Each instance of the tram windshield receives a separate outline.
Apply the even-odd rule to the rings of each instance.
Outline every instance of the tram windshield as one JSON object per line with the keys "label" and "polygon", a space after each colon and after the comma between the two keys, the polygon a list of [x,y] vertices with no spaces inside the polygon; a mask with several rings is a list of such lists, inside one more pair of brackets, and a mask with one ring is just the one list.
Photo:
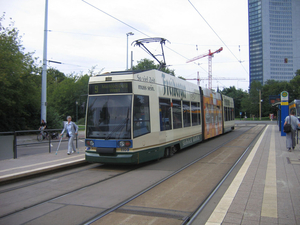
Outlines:
{"label": "tram windshield", "polygon": [[89,102],[87,114],[86,138],[112,139],[130,139],[131,130],[130,126],[131,122],[131,109],[132,95],[107,95],[105,96],[89,96]]}

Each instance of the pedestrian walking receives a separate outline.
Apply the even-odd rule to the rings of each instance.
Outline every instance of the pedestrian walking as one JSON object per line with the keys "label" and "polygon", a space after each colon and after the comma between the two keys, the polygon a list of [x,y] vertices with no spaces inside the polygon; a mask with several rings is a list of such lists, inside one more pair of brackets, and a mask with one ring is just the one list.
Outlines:
{"label": "pedestrian walking", "polygon": [[290,115],[285,118],[285,121],[284,125],[289,124],[291,124],[291,132],[287,133],[286,134],[286,146],[288,151],[291,152],[293,148],[293,151],[296,145],[295,136],[297,128],[298,125],[300,128],[300,124],[297,117],[295,117],[295,113],[294,110],[291,110]]}
{"label": "pedestrian walking", "polygon": [[78,133],[78,127],[75,123],[70,120],[72,120],[71,116],[68,116],[67,118],[67,122],[65,123],[64,128],[60,135],[61,136],[63,135],[66,130],[67,134],[68,139],[69,137],[68,146],[68,150],[67,154],[69,155],[77,151],[76,150],[76,149],[73,141],[75,137]]}

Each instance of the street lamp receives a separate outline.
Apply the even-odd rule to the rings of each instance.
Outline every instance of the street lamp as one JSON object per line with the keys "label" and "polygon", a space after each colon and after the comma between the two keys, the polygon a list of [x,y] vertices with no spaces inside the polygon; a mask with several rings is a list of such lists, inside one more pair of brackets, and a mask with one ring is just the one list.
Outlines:
{"label": "street lamp", "polygon": [[78,123],[78,101],[76,101],[76,123]]}
{"label": "street lamp", "polygon": [[125,34],[127,35],[127,45],[126,58],[126,70],[128,70],[128,36],[130,35],[134,35],[134,33],[130,32]]}

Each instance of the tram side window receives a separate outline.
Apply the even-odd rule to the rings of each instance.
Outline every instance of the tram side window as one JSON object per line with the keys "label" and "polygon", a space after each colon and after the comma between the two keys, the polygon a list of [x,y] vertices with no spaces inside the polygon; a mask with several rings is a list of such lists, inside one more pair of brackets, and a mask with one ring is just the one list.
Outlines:
{"label": "tram side window", "polygon": [[228,121],[227,114],[228,114],[227,111],[227,107],[224,107],[224,120],[227,121]]}
{"label": "tram side window", "polygon": [[168,130],[172,129],[171,120],[171,104],[170,99],[167,99],[159,98],[159,104],[160,122],[160,129],[161,131]]}
{"label": "tram side window", "polygon": [[150,128],[150,119],[149,100],[149,96],[134,95],[134,99],[133,118],[133,133],[134,137],[137,137],[145,134],[150,133],[151,129]]}
{"label": "tram side window", "polygon": [[191,104],[192,118],[192,126],[200,125],[201,124],[200,115],[200,104],[196,102],[192,102]]}
{"label": "tram side window", "polygon": [[181,101],[179,100],[173,100],[172,102],[173,104],[173,108],[172,106],[173,112],[173,129],[182,128],[182,117],[181,112],[182,114],[181,107]]}
{"label": "tram side window", "polygon": [[191,114],[190,106],[190,102],[183,101],[183,117],[184,127],[188,127],[191,126],[191,118],[190,114]]}

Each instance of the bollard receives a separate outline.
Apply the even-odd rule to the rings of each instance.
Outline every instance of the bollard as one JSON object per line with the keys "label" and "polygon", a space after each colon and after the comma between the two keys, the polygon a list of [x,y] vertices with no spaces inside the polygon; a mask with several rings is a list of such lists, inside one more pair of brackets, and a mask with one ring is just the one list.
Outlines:
{"label": "bollard", "polygon": [[76,136],[76,149],[78,149],[78,140],[77,142],[78,138],[78,133]]}
{"label": "bollard", "polygon": [[49,153],[51,153],[51,136],[48,132],[49,145]]}
{"label": "bollard", "polygon": [[17,138],[16,131],[14,131],[13,147],[13,151],[14,159],[18,158],[17,157]]}

